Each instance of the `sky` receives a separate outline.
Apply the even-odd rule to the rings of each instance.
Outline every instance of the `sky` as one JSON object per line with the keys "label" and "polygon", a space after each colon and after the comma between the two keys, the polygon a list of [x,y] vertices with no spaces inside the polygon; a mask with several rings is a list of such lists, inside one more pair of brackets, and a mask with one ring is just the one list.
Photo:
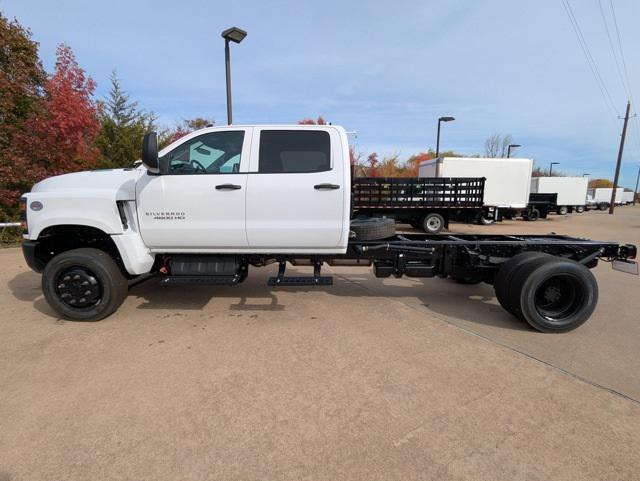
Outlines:
{"label": "sky", "polygon": [[[627,96],[640,100],[640,1],[629,0],[568,0],[603,83],[597,83],[561,0],[334,1],[280,0],[245,1],[241,0],[128,0],[90,1],[74,0],[0,0],[0,11],[31,29],[40,46],[40,55],[47,70],[52,71],[57,43],[66,42],[72,47],[81,66],[96,80],[99,99],[108,94],[110,74],[115,68],[125,90],[145,109],[155,112],[164,126],[200,115],[226,123],[223,29],[236,25],[249,33],[241,45],[231,44],[234,124],[293,123],[302,118],[321,116],[354,132],[349,139],[359,153],[399,154],[402,159],[435,146],[436,118],[447,114],[457,119],[442,126],[441,149],[482,155],[486,138],[494,132],[510,134],[521,147],[515,155],[533,158],[541,168],[558,161],[554,169],[573,175],[591,174],[592,178],[613,178]],[[621,173],[621,185],[634,189],[640,160],[640,118],[630,119]],[[609,2],[613,2],[624,59],[623,65]],[[603,15],[612,40],[610,45]]]}

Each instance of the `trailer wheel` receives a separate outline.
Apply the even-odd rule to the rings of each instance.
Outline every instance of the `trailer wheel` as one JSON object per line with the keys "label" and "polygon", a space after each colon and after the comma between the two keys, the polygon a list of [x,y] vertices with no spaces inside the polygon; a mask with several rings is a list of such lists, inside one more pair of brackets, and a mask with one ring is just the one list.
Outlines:
{"label": "trailer wheel", "polygon": [[531,221],[537,221],[540,217],[540,212],[539,210],[534,208],[535,209],[531,209],[526,218],[526,220]]}
{"label": "trailer wheel", "polygon": [[504,309],[510,313],[515,314],[514,309],[511,304],[509,294],[509,289],[515,274],[526,264],[533,260],[543,257],[553,257],[540,252],[523,252],[513,257],[501,265],[496,275],[494,282],[494,288],[497,300]]}
{"label": "trailer wheel", "polygon": [[583,265],[570,259],[548,258],[533,259],[522,267],[515,275],[510,289],[509,298],[517,316],[540,332],[555,333],[570,331],[580,326],[591,316],[597,304],[598,296],[597,282],[589,269]]}
{"label": "trailer wheel", "polygon": [[563,216],[568,214],[568,207],[566,206],[559,206],[557,209],[557,214],[559,215],[563,215]]}
{"label": "trailer wheel", "polygon": [[377,240],[392,237],[395,235],[395,222],[393,219],[377,217],[371,217],[367,218],[356,218],[351,221],[350,229],[354,232],[357,240]]}
{"label": "trailer wheel", "polygon": [[477,223],[480,225],[491,225],[495,223],[495,219],[492,219],[485,217],[483,213],[479,213],[477,217],[476,218]]}
{"label": "trailer wheel", "polygon": [[445,227],[445,220],[443,216],[439,214],[435,213],[426,214],[422,220],[422,228],[426,233],[433,234],[441,232]]}
{"label": "trailer wheel", "polygon": [[56,256],[47,263],[42,276],[42,287],[45,298],[51,307],[64,318],[76,321],[98,321],[115,312],[125,299],[128,291],[128,282],[119,267],[109,255],[103,251],[91,248],[80,248],[64,252]]}
{"label": "trailer wheel", "polygon": [[578,213],[583,213],[585,210],[585,206],[580,205],[575,207],[575,211]]}

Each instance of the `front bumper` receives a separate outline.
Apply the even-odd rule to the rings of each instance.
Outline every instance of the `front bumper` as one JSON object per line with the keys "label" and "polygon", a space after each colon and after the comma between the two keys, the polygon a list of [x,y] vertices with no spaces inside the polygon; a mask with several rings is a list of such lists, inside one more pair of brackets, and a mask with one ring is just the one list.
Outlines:
{"label": "front bumper", "polygon": [[42,272],[45,266],[44,262],[38,259],[36,255],[36,250],[39,246],[40,243],[37,241],[24,240],[22,243],[22,249],[23,255],[28,266],[33,270],[38,273]]}

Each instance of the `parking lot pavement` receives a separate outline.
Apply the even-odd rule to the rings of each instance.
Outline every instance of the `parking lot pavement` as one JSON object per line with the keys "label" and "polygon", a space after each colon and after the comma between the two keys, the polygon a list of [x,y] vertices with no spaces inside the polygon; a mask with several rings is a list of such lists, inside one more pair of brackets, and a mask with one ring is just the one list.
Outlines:
{"label": "parking lot pavement", "polygon": [[[114,316],[97,323],[76,323],[57,320],[42,298],[38,275],[28,271],[18,249],[0,249],[0,306],[0,480],[151,479],[155,480],[266,479],[479,479],[532,480],[639,479],[640,411],[638,377],[638,279],[599,266],[600,304],[590,322],[573,332],[559,335],[538,335],[500,311],[489,287],[463,286],[441,280],[376,280],[367,269],[336,268],[334,287],[269,289],[265,284],[271,269],[254,270],[245,283],[235,287],[161,287],[153,280],[133,288],[128,300]],[[624,206],[613,218],[597,212],[533,223],[513,222],[487,227],[451,225],[456,232],[557,232],[640,244],[640,210]]]}

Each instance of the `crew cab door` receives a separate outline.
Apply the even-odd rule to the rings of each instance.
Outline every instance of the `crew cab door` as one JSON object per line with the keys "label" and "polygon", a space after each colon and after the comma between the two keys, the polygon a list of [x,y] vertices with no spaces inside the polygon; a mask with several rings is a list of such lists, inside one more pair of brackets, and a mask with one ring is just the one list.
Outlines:
{"label": "crew cab door", "polygon": [[145,245],[155,250],[198,251],[235,250],[247,247],[245,215],[245,201],[252,128],[223,128],[189,135],[176,144],[160,152],[160,175],[146,175],[138,183],[136,189],[139,225]]}
{"label": "crew cab door", "polygon": [[324,129],[295,129],[284,127],[255,127],[254,131],[251,168],[247,189],[247,238],[251,249],[278,251],[288,250],[293,251],[308,250],[312,252],[338,248],[343,235],[345,197],[349,191],[349,186],[345,184],[344,155],[337,130],[328,127]]}

